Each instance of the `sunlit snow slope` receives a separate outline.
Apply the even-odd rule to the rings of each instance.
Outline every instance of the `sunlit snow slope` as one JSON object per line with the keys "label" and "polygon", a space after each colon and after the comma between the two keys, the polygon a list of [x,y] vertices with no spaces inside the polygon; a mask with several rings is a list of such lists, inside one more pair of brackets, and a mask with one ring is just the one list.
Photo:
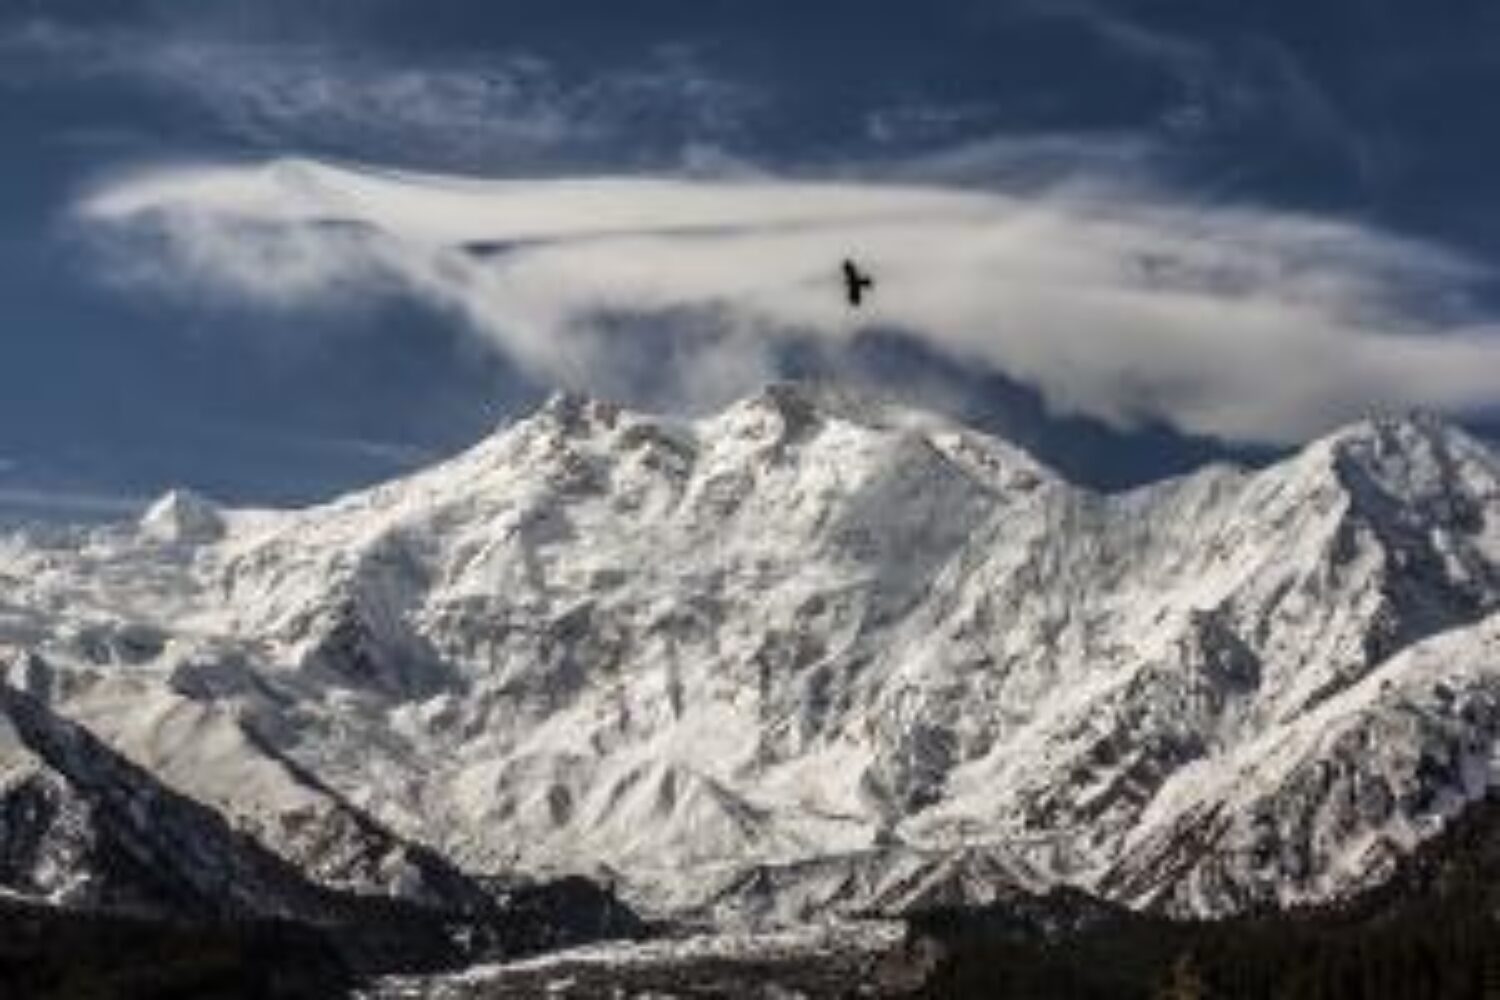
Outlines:
{"label": "sunlit snow slope", "polygon": [[[1500,461],[1480,443],[1432,419],[1378,421],[1352,426],[1259,473],[1217,468],[1126,495],[1105,497],[1075,488],[1011,446],[941,420],[833,388],[782,384],[701,422],[673,422],[567,396],[430,471],[304,511],[223,511],[185,493],[165,497],[137,526],[0,539],[0,641],[8,681],[175,790],[210,806],[324,883],[402,893],[410,876],[400,864],[336,864],[350,816],[365,816],[473,872],[600,872],[637,903],[728,920],[788,919],[838,909],[888,909],[1068,882],[1126,902],[1200,914],[1328,897],[1367,883],[1494,782],[1500,745]],[[10,795],[20,753],[0,728],[0,799]]]}

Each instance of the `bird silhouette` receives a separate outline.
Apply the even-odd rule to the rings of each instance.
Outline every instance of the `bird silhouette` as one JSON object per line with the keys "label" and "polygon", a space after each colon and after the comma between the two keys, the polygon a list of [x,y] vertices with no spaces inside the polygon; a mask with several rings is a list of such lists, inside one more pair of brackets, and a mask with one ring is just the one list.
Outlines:
{"label": "bird silhouette", "polygon": [[875,283],[873,278],[863,271],[850,259],[844,259],[842,266],[848,302],[851,307],[856,308],[861,306],[867,293],[873,291]]}

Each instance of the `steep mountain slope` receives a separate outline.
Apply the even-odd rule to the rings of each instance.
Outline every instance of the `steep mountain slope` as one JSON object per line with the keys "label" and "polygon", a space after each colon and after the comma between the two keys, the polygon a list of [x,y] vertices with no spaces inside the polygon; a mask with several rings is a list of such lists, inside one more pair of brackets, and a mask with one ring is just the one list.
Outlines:
{"label": "steep mountain slope", "polygon": [[0,786],[0,840],[5,884],[67,905],[167,911],[205,919],[257,913],[282,917],[311,917],[320,913],[326,900],[292,867],[231,830],[215,811],[166,791],[148,775],[119,758],[78,727],[54,717],[39,703],[9,688],[0,688],[0,740],[5,768]]}
{"label": "steep mountain slope", "polygon": [[180,792],[216,807],[283,857],[340,887],[401,894],[413,888],[400,863],[352,846],[368,825],[434,849],[471,871],[592,872],[654,909],[764,921],[815,909],[885,908],[1066,883],[1177,912],[1210,913],[1328,898],[1372,881],[1493,783],[1500,726],[1500,464],[1481,444],[1425,417],[1358,424],[1256,474],[1222,468],[1109,498],[1076,489],[1010,446],[937,419],[829,387],[781,384],[706,420],[678,423],[567,396],[431,471],[301,512],[222,511],[186,494],[165,498],[136,528],[0,541],[0,642],[11,648],[11,681]]}
{"label": "steep mountain slope", "polygon": [[1493,996],[1500,983],[1500,952],[1494,947],[1500,930],[1500,799],[1493,797],[1475,804],[1441,833],[1402,858],[1394,875],[1378,887],[1332,904],[1286,912],[1264,912],[1217,921],[1176,921],[1110,907],[1062,892],[975,909],[938,909],[912,915],[908,941],[937,956],[917,996],[946,998],[1214,996],[1234,1000],[1294,996],[1407,1000],[1413,996],[1479,998]]}
{"label": "steep mountain slope", "polygon": [[[430,969],[641,931],[639,921],[585,882],[519,886],[497,893],[455,870],[432,852],[402,843],[364,816],[329,840],[329,856],[301,869],[230,825],[216,810],[176,793],[28,695],[0,683],[0,882],[11,890],[0,902],[46,901],[43,910],[8,909],[5,917],[35,915],[19,922],[66,925],[68,913],[90,912],[122,917],[171,918],[161,935],[180,935],[191,922],[212,936],[238,939],[241,924],[250,938],[285,923],[287,943],[320,941],[352,970]],[[362,851],[361,868],[394,859],[404,868],[402,881],[386,890],[346,891],[318,881],[331,867],[346,872],[351,849]]]}

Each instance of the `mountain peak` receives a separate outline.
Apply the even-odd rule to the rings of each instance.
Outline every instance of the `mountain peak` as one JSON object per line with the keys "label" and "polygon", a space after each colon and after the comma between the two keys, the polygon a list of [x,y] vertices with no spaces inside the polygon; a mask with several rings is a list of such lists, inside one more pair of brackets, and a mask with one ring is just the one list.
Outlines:
{"label": "mountain peak", "polygon": [[176,489],[165,494],[151,505],[139,521],[141,534],[159,541],[177,544],[197,544],[214,542],[221,538],[226,530],[223,516],[215,504],[195,492],[184,489]]}
{"label": "mountain peak", "polygon": [[557,390],[550,395],[539,410],[538,415],[554,422],[564,429],[575,432],[591,428],[613,428],[618,422],[622,413],[621,407],[614,403],[588,394],[570,390]]}
{"label": "mountain peak", "polygon": [[939,418],[902,404],[890,396],[872,389],[823,380],[785,380],[768,383],[760,392],[747,398],[738,405],[773,410],[789,420],[801,423],[818,419],[835,419],[876,428],[886,428],[917,423],[937,423]]}
{"label": "mountain peak", "polygon": [[1435,412],[1423,410],[1411,410],[1403,412],[1372,415],[1345,425],[1324,436],[1321,440],[1340,448],[1351,448],[1375,445],[1387,448],[1400,446],[1421,447],[1466,437],[1456,425]]}
{"label": "mountain peak", "polygon": [[708,425],[731,429],[732,433],[757,437],[771,436],[783,443],[808,437],[827,424],[840,423],[880,432],[919,430],[953,429],[949,422],[934,414],[906,404],[875,390],[828,381],[791,381],[771,382],[759,391],[729,406],[707,421]]}
{"label": "mountain peak", "polygon": [[1489,448],[1443,417],[1428,411],[1371,417],[1344,427],[1307,446],[1303,459],[1326,468],[1348,487],[1357,488],[1357,484],[1373,484],[1386,493],[1425,501],[1455,493],[1488,494],[1491,485],[1500,480],[1500,470]]}

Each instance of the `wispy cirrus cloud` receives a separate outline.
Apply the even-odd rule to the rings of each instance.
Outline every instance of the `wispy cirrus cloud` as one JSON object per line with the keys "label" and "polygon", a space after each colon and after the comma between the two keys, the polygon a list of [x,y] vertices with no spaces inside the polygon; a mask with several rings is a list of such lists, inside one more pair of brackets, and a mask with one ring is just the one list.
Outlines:
{"label": "wispy cirrus cloud", "polygon": [[[615,177],[495,181],[336,167],[309,161],[279,161],[262,165],[183,168],[139,174],[101,188],[78,205],[78,219],[107,241],[128,246],[135,279],[166,288],[188,286],[286,310],[392,287],[448,309],[535,378],[615,394],[639,394],[643,377],[658,398],[689,405],[716,402],[775,375],[779,346],[796,336],[836,346],[872,324],[908,331],[945,355],[1026,380],[1059,410],[1089,414],[1122,426],[1157,419],[1185,430],[1240,441],[1295,441],[1374,409],[1420,407],[1458,411],[1495,404],[1500,330],[1465,314],[1461,303],[1478,270],[1450,253],[1359,226],[1269,210],[1195,205],[1101,187],[1074,187],[1025,195],[917,184]],[[846,253],[861,257],[881,281],[873,310],[854,315],[843,306],[835,268]]]}
{"label": "wispy cirrus cloud", "polygon": [[1220,141],[1228,134],[1251,132],[1278,134],[1282,142],[1294,141],[1342,159],[1362,183],[1375,180],[1391,154],[1370,136],[1366,136],[1294,48],[1278,36],[1254,29],[1256,18],[1226,17],[1219,32],[1190,34],[1152,21],[1170,23],[1170,15],[1153,19],[1146,7],[1131,13],[1099,0],[1023,0],[1035,17],[1067,20],[1082,26],[1114,50],[1159,71],[1174,83],[1176,93],[1149,124],[1169,140],[1187,143]]}
{"label": "wispy cirrus cloud", "polygon": [[240,39],[183,31],[112,27],[85,29],[35,18],[0,32],[0,81],[23,84],[54,78],[109,79],[190,103],[210,114],[232,133],[268,149],[323,149],[389,161],[461,166],[518,167],[597,156],[628,139],[643,160],[675,159],[683,149],[730,141],[762,100],[756,89],[715,76],[686,46],[663,45],[643,54],[638,63],[593,76],[566,75],[548,61],[526,52],[501,50],[484,56],[449,52],[440,59],[398,58],[376,46]]}

